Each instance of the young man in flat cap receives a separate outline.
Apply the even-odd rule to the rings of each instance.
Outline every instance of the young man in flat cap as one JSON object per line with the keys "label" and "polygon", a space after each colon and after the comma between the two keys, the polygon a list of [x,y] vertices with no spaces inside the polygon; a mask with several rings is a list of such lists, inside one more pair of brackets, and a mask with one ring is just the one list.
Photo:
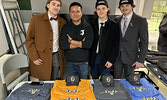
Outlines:
{"label": "young man in flat cap", "polygon": [[93,39],[93,32],[92,28],[86,21],[82,19],[82,8],[81,4],[77,2],[73,2],[72,4],[71,2],[69,9],[71,21],[65,25],[64,25],[62,30],[60,39],[61,47],[64,49],[65,53],[66,60],[67,66],[67,70],[68,74],[78,74],[80,78],[85,79],[89,78],[88,77],[88,64],[89,54],[89,50],[92,45]]}
{"label": "young man in flat cap", "polygon": [[120,38],[120,42],[119,55],[115,63],[114,70],[114,78],[122,78],[122,73],[124,69],[124,73],[125,77],[134,72],[134,69],[137,69],[143,67],[143,63],[148,49],[148,26],[146,18],[144,18],[135,14],[133,11],[133,9],[135,6],[133,0],[120,0],[119,3],[119,7],[118,7],[122,13],[122,15],[115,19],[117,23],[119,23],[121,35]]}
{"label": "young man in flat cap", "polygon": [[32,18],[28,29],[27,34],[26,40],[25,42],[26,46],[30,59],[30,75],[36,78],[43,80],[55,80],[57,77],[58,72],[60,66],[60,70],[61,78],[63,77],[63,63],[64,55],[63,51],[59,46],[59,37],[63,26],[66,22],[65,20],[58,16],[58,14],[62,5],[61,0],[47,0],[46,7],[47,12],[43,14],[35,16]]}
{"label": "young man in flat cap", "polygon": [[100,75],[108,74],[111,73],[111,68],[112,68],[118,54],[119,44],[119,38],[120,36],[118,24],[116,24],[116,22],[110,19],[109,18],[110,11],[108,5],[107,1],[105,0],[97,0],[96,4],[95,5],[96,10],[95,13],[96,17],[97,17],[91,24],[93,28],[94,34],[94,39],[93,44],[90,50],[90,61],[89,63],[91,67],[91,74],[93,79],[98,79]]}

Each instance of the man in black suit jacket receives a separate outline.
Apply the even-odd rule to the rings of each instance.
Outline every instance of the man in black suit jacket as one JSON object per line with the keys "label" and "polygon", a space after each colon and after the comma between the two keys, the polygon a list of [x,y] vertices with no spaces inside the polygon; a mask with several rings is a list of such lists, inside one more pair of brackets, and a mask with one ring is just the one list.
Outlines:
{"label": "man in black suit jacket", "polygon": [[120,0],[119,5],[120,11],[121,11],[123,15],[115,19],[116,22],[119,23],[121,35],[120,38],[120,43],[119,54],[115,63],[114,70],[114,78],[122,78],[123,74],[122,75],[123,70],[124,72],[125,77],[129,75],[130,74],[134,73],[134,69],[137,69],[143,67],[144,58],[145,58],[148,47],[148,25],[146,20],[147,19],[137,15],[133,12],[133,9],[135,6],[133,2],[133,0]]}
{"label": "man in black suit jacket", "polygon": [[159,26],[159,35],[158,46],[158,50],[162,52],[166,52],[167,54],[167,14],[165,14]]}

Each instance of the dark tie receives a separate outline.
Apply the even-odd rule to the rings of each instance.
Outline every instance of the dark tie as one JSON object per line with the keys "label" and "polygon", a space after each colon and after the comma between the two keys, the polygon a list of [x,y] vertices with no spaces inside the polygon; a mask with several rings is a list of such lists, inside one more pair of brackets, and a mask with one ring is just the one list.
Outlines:
{"label": "dark tie", "polygon": [[104,23],[100,23],[101,25],[100,29],[99,42],[99,46],[98,53],[100,53],[100,48],[102,35],[102,30],[104,26],[103,27]]}
{"label": "dark tie", "polygon": [[122,33],[122,37],[126,36],[125,35],[125,34],[127,27],[127,19],[129,18],[125,17],[124,18],[124,23]]}
{"label": "dark tie", "polygon": [[55,18],[51,17],[50,20],[50,21],[54,20],[57,21],[57,18]]}

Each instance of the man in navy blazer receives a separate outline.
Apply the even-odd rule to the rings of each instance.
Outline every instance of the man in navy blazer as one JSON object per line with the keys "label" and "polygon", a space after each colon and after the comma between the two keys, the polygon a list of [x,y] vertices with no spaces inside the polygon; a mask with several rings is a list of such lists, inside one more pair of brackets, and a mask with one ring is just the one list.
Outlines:
{"label": "man in navy blazer", "polygon": [[[143,67],[143,63],[148,49],[148,26],[146,18],[140,17],[142,16],[137,15],[133,12],[133,8],[135,7],[133,0],[120,0],[119,3],[119,7],[118,7],[122,13],[122,16],[117,17],[115,20],[119,24],[121,32],[120,41],[119,54],[114,65],[114,78],[122,78],[127,76],[130,74],[134,73],[134,69],[137,69]],[[124,74],[124,75],[122,74],[123,72]]]}

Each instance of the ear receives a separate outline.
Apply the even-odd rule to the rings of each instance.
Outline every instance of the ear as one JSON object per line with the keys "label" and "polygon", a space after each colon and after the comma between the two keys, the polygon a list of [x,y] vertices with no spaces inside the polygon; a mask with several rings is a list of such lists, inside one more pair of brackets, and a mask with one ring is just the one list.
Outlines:
{"label": "ear", "polygon": [[97,8],[95,12],[97,13]]}
{"label": "ear", "polygon": [[51,4],[48,4],[46,5],[49,10],[50,5]]}
{"label": "ear", "polygon": [[83,17],[83,12],[81,10],[81,14]]}

